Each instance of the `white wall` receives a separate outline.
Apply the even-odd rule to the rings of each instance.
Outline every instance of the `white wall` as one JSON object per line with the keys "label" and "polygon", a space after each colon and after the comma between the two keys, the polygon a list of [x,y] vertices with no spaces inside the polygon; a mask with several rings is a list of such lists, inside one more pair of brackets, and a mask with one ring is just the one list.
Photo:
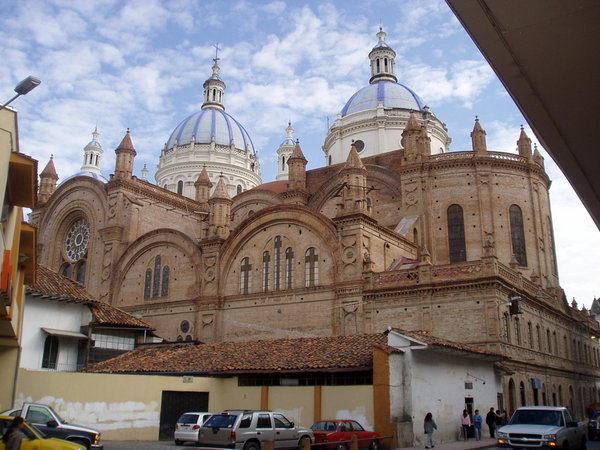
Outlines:
{"label": "white wall", "polygon": [[[501,378],[494,370],[493,362],[484,360],[479,355],[454,352],[430,346],[418,348],[407,346],[408,341],[397,340],[393,345],[401,345],[403,353],[392,354],[390,358],[390,397],[392,417],[399,422],[412,420],[412,430],[414,438],[412,445],[424,445],[423,421],[426,414],[431,411],[438,428],[434,435],[434,442],[456,441],[460,436],[460,416],[465,406],[465,397],[473,397],[473,410],[478,409],[483,418],[491,406],[497,407],[497,394],[502,392]],[[465,389],[465,382],[472,382],[472,389]],[[483,432],[487,430],[484,423]]]}
{"label": "white wall", "polygon": [[[23,328],[22,339],[22,352],[20,364],[20,368],[44,370],[41,367],[45,340],[48,335],[41,328],[49,328],[79,332],[82,325],[87,325],[92,319],[92,315],[88,306],[78,303],[69,303],[35,297],[28,295],[25,304],[23,323],[28,324]],[[59,351],[57,363],[57,369],[73,370],[76,368],[78,345],[78,340],[74,338],[59,337]]]}

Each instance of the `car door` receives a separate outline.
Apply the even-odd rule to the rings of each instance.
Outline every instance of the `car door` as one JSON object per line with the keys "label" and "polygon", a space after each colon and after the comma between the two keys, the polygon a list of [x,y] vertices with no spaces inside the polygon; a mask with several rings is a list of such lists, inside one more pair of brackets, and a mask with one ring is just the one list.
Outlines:
{"label": "car door", "polygon": [[[341,437],[340,441],[349,441],[351,440],[352,432],[352,427],[350,423],[346,421],[339,423],[339,427],[338,429]],[[345,442],[345,446],[349,449],[350,448],[350,444],[349,442]]]}
{"label": "car door", "polygon": [[293,423],[286,418],[283,414],[277,413],[273,413],[273,420],[275,428],[275,439],[276,441],[275,446],[279,448],[293,448],[297,447],[297,437],[296,428]]}
{"label": "car door", "polygon": [[275,432],[272,421],[271,414],[266,412],[257,413],[256,434],[261,443],[261,447],[264,441],[268,440],[275,441],[275,447],[277,447],[277,442],[275,438]]}
{"label": "car door", "polygon": [[69,431],[63,429],[59,426],[48,426],[48,422],[57,422],[56,418],[51,414],[47,408],[34,405],[30,405],[27,409],[25,419],[32,423],[44,433],[49,436],[64,439],[69,435]]}

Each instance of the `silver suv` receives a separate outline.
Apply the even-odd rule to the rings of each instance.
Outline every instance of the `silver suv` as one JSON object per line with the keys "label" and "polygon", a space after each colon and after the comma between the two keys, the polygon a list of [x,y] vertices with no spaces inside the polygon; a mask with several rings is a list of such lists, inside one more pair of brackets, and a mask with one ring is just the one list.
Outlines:
{"label": "silver suv", "polygon": [[221,447],[243,450],[261,450],[264,441],[273,441],[275,448],[280,449],[302,448],[305,442],[312,446],[314,437],[311,429],[296,426],[282,414],[270,411],[242,410],[237,411],[229,410],[218,414],[214,414],[200,429],[198,436],[198,446]]}

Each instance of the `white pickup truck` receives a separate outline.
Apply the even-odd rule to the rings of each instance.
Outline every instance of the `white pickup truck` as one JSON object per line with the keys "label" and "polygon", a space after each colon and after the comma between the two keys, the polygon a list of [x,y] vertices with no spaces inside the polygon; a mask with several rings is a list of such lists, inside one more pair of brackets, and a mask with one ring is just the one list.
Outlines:
{"label": "white pickup truck", "polygon": [[564,407],[544,406],[519,407],[512,416],[508,424],[498,429],[496,433],[497,441],[497,448],[522,449],[552,448],[564,450],[571,449],[586,449],[586,434],[584,424],[574,420],[568,408]]}

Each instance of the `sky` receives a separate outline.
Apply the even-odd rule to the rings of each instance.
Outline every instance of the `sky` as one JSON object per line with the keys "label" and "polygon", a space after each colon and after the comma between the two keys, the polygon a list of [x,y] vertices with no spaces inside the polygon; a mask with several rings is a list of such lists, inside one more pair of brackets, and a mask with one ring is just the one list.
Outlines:
{"label": "sky", "polygon": [[[521,124],[535,143],[535,136],[503,86],[443,0],[287,0],[283,1],[239,0],[1,0],[0,13],[0,103],[12,97],[14,85],[30,74],[39,77],[43,84],[11,104],[18,112],[21,152],[36,158],[40,173],[52,154],[59,177],[64,179],[81,169],[84,149],[97,125],[104,152],[101,169],[106,178],[114,171],[114,151],[129,127],[136,152],[134,174],[140,176],[145,163],[152,183],[160,152],[174,128],[187,116],[201,109],[204,81],[211,75],[216,43],[219,47],[220,76],[226,84],[224,108],[246,128],[258,150],[264,182],[274,181],[277,169],[276,149],[285,138],[288,121],[292,123],[310,169],[325,165],[323,146],[327,128],[352,94],[369,83],[370,72],[368,54],[376,43],[380,25],[387,33],[386,41],[396,52],[396,72],[399,82],[413,89],[448,127],[452,142],[450,151],[471,150],[470,136],[476,115],[487,134],[488,151],[515,152]],[[570,303],[574,297],[580,308],[600,296],[600,233],[560,170],[540,146],[552,184],[550,191],[560,282]]]}

